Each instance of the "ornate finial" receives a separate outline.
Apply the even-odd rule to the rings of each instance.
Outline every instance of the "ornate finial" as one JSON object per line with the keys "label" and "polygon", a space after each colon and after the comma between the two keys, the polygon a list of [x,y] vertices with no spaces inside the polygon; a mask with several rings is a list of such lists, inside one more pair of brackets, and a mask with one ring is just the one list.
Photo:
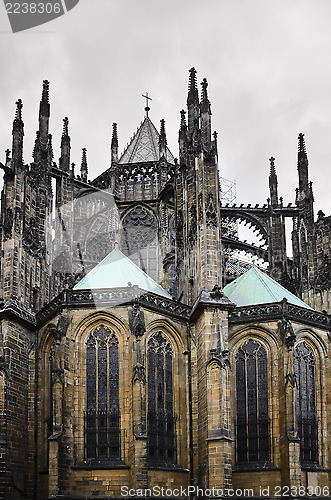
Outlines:
{"label": "ornate finial", "polygon": [[111,149],[111,162],[112,164],[118,162],[118,141],[117,128],[117,124],[115,123],[112,124],[113,132],[112,130]]}
{"label": "ornate finial", "polygon": [[304,135],[303,133],[300,133],[298,137],[298,152],[306,153],[306,148],[305,144]]}
{"label": "ornate finial", "polygon": [[162,119],[160,121],[160,139],[164,139],[165,143],[166,145],[167,143],[165,128],[165,121],[166,120]]}
{"label": "ornate finial", "polygon": [[189,79],[189,91],[193,89],[197,89],[197,81],[196,76],[197,72],[193,66],[189,71],[190,74]]}
{"label": "ornate finial", "polygon": [[5,152],[6,156],[6,162],[10,160],[10,150],[8,149],[7,148]]}
{"label": "ornate finial", "polygon": [[16,108],[15,117],[15,121],[17,120],[21,121],[22,119],[22,110],[23,104],[21,99],[18,99],[16,102]]}
{"label": "ornate finial", "polygon": [[216,131],[213,132],[213,137],[216,143],[218,136],[218,132]]}
{"label": "ornate finial", "polygon": [[197,73],[194,67],[192,67],[189,71],[190,74],[189,77],[188,93],[187,104],[191,104],[199,101],[197,83],[196,73]]}
{"label": "ornate finial", "polygon": [[202,88],[201,93],[201,101],[200,108],[202,113],[207,113],[211,114],[211,109],[210,102],[208,98],[208,94],[207,90],[208,86],[208,83],[206,78],[205,77],[201,83]]}
{"label": "ornate finial", "polygon": [[208,94],[207,90],[208,86],[208,83],[206,78],[205,77],[201,83],[202,88],[201,93],[201,101],[208,101]]}
{"label": "ornate finial", "polygon": [[74,171],[75,164],[73,163],[71,163],[71,169],[70,169],[68,178],[70,181],[74,181],[75,176]]}
{"label": "ornate finial", "polygon": [[[298,159],[297,157],[298,163],[298,167],[307,169],[308,165],[308,161],[305,142],[303,133],[298,134]],[[306,177],[307,177],[304,182],[304,184],[308,183],[308,172],[306,172]]]}
{"label": "ornate finial", "polygon": [[148,96],[148,92],[146,92],[146,95],[142,95],[146,100],[146,105],[145,109],[146,113],[146,117],[148,117],[148,113],[150,110],[150,108],[148,104],[149,104],[148,101],[153,99]]}
{"label": "ornate finial", "polygon": [[81,177],[84,182],[87,182],[87,175],[88,171],[87,160],[87,152],[86,148],[82,148],[82,152],[81,167]]}
{"label": "ornate finial", "polygon": [[270,165],[270,176],[275,176],[276,174],[275,163],[275,159],[274,157],[270,157],[269,159]]}
{"label": "ornate finial", "polygon": [[65,117],[63,120],[63,129],[62,136],[66,136],[70,135],[68,133],[68,126],[69,122],[68,117]]}
{"label": "ornate finial", "polygon": [[49,81],[47,80],[43,80],[42,100],[42,101],[49,102]]}
{"label": "ornate finial", "polygon": [[70,168],[70,148],[71,150],[70,144],[71,140],[69,135],[68,128],[69,121],[67,117],[66,116],[63,120],[63,128],[61,140],[61,156],[59,160],[59,167],[64,171],[69,172]]}
{"label": "ornate finial", "polygon": [[167,155],[167,142],[165,128],[165,121],[166,120],[162,119],[160,121],[160,126],[159,145],[159,150],[160,158],[162,157],[166,157]]}
{"label": "ornate finial", "polygon": [[118,140],[117,127],[117,123],[113,123],[112,126],[113,129],[112,134],[111,146],[112,148],[115,147],[117,148],[118,146]]}

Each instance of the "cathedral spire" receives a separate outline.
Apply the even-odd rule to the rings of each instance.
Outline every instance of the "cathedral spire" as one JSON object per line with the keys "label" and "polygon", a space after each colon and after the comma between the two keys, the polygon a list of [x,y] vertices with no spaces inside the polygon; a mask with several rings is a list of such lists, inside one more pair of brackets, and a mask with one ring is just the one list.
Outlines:
{"label": "cathedral spire", "polygon": [[270,195],[271,205],[273,206],[277,206],[278,204],[278,183],[275,165],[275,159],[276,158],[273,157],[269,158],[270,166],[269,185]]}
{"label": "cathedral spire", "polygon": [[160,158],[163,157],[167,158],[166,157],[167,143],[165,127],[165,121],[166,120],[162,119],[160,121],[160,126],[159,145],[159,152]]}
{"label": "cathedral spire", "polygon": [[50,107],[49,100],[49,81],[44,79],[43,83],[43,87],[39,110],[39,127],[40,139],[41,147],[44,152],[47,150],[47,139],[49,128]]}
{"label": "cathedral spire", "polygon": [[111,164],[119,162],[118,161],[118,138],[117,127],[117,123],[113,123],[112,126],[113,127],[111,143]]}
{"label": "cathedral spire", "polygon": [[299,190],[300,192],[304,191],[307,192],[309,186],[308,171],[308,159],[307,155],[305,142],[303,133],[300,133],[298,137],[298,153],[297,164],[299,179]]}
{"label": "cathedral spire", "polygon": [[188,114],[188,130],[190,135],[197,131],[199,127],[199,100],[197,84],[196,71],[193,66],[189,71],[190,75],[189,76],[189,81],[187,102]]}
{"label": "cathedral spire", "polygon": [[202,88],[201,93],[201,102],[200,106],[201,120],[201,135],[203,146],[209,151],[211,147],[211,108],[207,90],[208,86],[208,83],[205,77],[201,83]]}
{"label": "cathedral spire", "polygon": [[19,159],[23,160],[23,146],[24,128],[24,124],[22,118],[22,108],[23,106],[21,98],[16,101],[16,108],[15,117],[13,122],[12,137],[13,135],[12,146],[12,157],[14,161]]}
{"label": "cathedral spire", "polygon": [[210,102],[208,98],[208,93],[207,89],[208,87],[208,83],[206,78],[205,77],[201,83],[202,88],[201,91],[201,101],[200,108],[202,113],[205,112],[211,114]]}
{"label": "cathedral spire", "polygon": [[297,164],[299,183],[299,188],[297,189],[296,202],[305,220],[307,228],[311,229],[314,222],[314,214],[313,205],[314,199],[313,195],[312,182],[309,182],[309,178],[308,167],[309,164],[307,155],[305,142],[303,133],[300,133],[298,137],[298,155]]}
{"label": "cathedral spire", "polygon": [[81,177],[82,181],[87,182],[88,167],[87,162],[87,150],[86,148],[82,148],[82,152],[81,169]]}
{"label": "cathedral spire", "polygon": [[71,150],[70,142],[71,142],[68,130],[68,126],[69,122],[68,117],[63,118],[63,130],[61,140],[61,150],[60,165],[60,169],[61,169],[66,172],[69,172],[70,164],[70,148]]}
{"label": "cathedral spire", "polygon": [[189,71],[189,79],[188,90],[187,105],[195,103],[199,101],[197,83],[197,79],[196,75],[197,73],[194,67],[192,67]]}

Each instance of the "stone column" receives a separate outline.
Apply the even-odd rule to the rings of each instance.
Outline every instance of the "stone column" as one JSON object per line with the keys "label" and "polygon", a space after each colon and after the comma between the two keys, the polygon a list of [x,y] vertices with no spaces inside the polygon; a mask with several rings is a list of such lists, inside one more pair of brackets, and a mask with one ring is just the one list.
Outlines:
{"label": "stone column", "polygon": [[198,411],[198,437],[199,463],[198,467],[199,475],[199,488],[232,488],[232,441],[230,431],[230,404],[229,373],[230,369],[228,345],[228,310],[234,306],[224,295],[216,285],[211,292],[202,291],[193,309],[191,317],[195,324],[197,348],[197,362],[198,384],[197,389]]}
{"label": "stone column", "polygon": [[147,440],[146,417],[146,384],[145,359],[143,341],[143,337],[145,333],[145,323],[143,310],[138,304],[134,304],[129,313],[130,327],[131,331],[135,337],[133,345],[133,365],[132,388],[132,420],[134,445],[133,448],[132,485],[133,489],[147,488],[148,477],[146,465],[147,457]]}
{"label": "stone column", "polygon": [[285,483],[291,487],[299,487],[301,484],[300,447],[300,440],[298,434],[297,417],[296,412],[297,382],[294,367],[294,345],[296,338],[291,322],[284,317],[279,323],[280,334],[287,349],[285,347],[285,363],[284,367],[285,381],[285,428],[288,447],[287,453],[288,459],[288,477]]}

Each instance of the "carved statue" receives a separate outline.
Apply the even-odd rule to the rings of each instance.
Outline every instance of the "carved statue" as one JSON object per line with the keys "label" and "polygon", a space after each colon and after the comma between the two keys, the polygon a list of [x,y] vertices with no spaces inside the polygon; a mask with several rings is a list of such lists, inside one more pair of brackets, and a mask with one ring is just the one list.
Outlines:
{"label": "carved statue", "polygon": [[293,346],[296,340],[296,336],[293,329],[291,322],[285,318],[281,319],[283,320],[278,321],[278,325],[281,336],[284,342],[290,350]]}
{"label": "carved statue", "polygon": [[131,331],[136,337],[143,336],[146,330],[143,310],[141,308],[136,302],[131,309],[129,315],[129,319],[130,329]]}

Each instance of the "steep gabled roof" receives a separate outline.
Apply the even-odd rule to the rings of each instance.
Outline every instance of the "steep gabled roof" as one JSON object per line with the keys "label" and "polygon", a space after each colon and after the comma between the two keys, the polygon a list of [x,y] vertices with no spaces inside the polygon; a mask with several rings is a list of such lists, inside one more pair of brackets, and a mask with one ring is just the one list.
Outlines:
{"label": "steep gabled roof", "polygon": [[242,306],[276,302],[280,302],[285,297],[289,303],[311,309],[311,308],[300,299],[266,274],[254,265],[251,269],[224,287],[223,291],[228,298],[238,306]]}
{"label": "steep gabled roof", "polygon": [[[119,164],[137,163],[157,161],[160,159],[159,152],[159,137],[161,136],[147,115],[139,127],[128,145],[119,160]],[[167,150],[167,162],[174,164],[174,158],[168,147]]]}
{"label": "steep gabled roof", "polygon": [[74,290],[87,290],[121,288],[137,285],[140,289],[154,293],[167,298],[171,298],[170,294],[165,290],[118,249],[114,249],[95,267],[80,281],[75,285]]}

